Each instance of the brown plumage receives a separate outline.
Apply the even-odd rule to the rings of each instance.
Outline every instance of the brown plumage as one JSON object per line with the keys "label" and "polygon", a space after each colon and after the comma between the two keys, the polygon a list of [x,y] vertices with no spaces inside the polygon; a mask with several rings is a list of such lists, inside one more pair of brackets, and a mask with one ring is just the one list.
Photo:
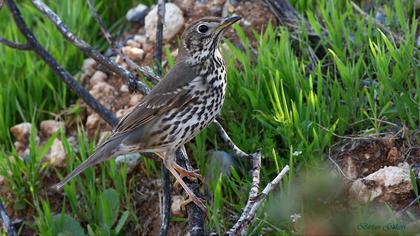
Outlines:
{"label": "brown plumage", "polygon": [[189,195],[190,199],[203,209],[205,209],[203,202],[198,198],[194,194],[183,181],[181,176],[198,176],[195,172],[188,171],[176,164],[174,156],[175,150],[190,140],[213,120],[220,110],[224,99],[226,84],[226,73],[223,59],[218,49],[224,30],[229,26],[241,18],[236,16],[227,18],[203,18],[193,23],[186,29],[181,37],[181,44],[179,48],[179,54],[175,63],[168,73],[138,105],[131,112],[121,119],[108,140],[104,143],[98,146],[91,156],[54,187],[60,189],[68,182],[87,168],[119,155],[135,152],[154,152],[163,159],[165,165]]}

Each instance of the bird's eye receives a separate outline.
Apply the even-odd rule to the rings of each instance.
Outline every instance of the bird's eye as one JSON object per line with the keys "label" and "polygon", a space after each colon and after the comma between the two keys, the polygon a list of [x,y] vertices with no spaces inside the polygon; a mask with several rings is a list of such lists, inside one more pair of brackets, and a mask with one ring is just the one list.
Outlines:
{"label": "bird's eye", "polygon": [[208,27],[206,25],[202,24],[203,25],[199,25],[198,30],[200,33],[206,33],[208,31]]}

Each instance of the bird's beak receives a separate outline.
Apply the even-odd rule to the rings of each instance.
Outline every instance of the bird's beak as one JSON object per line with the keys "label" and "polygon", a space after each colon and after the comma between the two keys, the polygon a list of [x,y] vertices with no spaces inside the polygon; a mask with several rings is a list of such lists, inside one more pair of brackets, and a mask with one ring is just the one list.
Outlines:
{"label": "bird's beak", "polygon": [[217,28],[218,32],[220,30],[222,30],[228,27],[241,19],[241,17],[239,16],[231,16],[233,17],[228,17],[224,18],[220,25]]}

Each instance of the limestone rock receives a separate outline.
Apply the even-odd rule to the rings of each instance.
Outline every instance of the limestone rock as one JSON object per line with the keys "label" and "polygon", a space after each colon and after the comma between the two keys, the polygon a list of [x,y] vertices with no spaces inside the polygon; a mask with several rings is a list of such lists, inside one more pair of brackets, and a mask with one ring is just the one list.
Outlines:
{"label": "limestone rock", "polygon": [[60,128],[64,128],[64,123],[62,122],[57,121],[53,120],[45,120],[40,123],[40,130],[41,134],[45,137],[49,137],[59,130]]}
{"label": "limestone rock", "polygon": [[142,48],[144,47],[147,41],[147,37],[144,35],[135,35],[134,37],[134,41],[136,41],[140,46]]}
{"label": "limestone rock", "polygon": [[[176,5],[172,3],[165,3],[165,16],[163,30],[163,40],[167,42],[171,40],[183,27],[185,22],[181,9]],[[145,25],[146,35],[150,41],[155,42],[156,40],[156,33],[158,16],[157,11],[157,6],[155,6],[148,14],[145,19]]]}
{"label": "limestone rock", "polygon": [[108,109],[112,108],[111,107],[111,105],[114,101],[114,94],[115,90],[114,87],[109,84],[105,82],[98,82],[98,83],[94,85],[90,91],[89,91],[94,98],[96,99],[103,105]]}
{"label": "limestone rock", "polygon": [[13,126],[10,130],[16,139],[16,141],[26,144],[26,142],[27,144],[29,139],[32,126],[32,124],[28,122],[24,122],[17,125]]}
{"label": "limestone rock", "polygon": [[99,128],[106,125],[106,124],[97,113],[93,113],[87,117],[87,119],[86,124],[85,124],[88,135],[90,136],[94,135]]}
{"label": "limestone rock", "polygon": [[142,60],[144,57],[145,52],[142,49],[130,46],[126,46],[122,48],[123,53],[128,56],[131,60]]}
{"label": "limestone rock", "polygon": [[107,77],[107,76],[104,72],[100,71],[96,71],[90,79],[90,83],[92,87],[93,86],[99,83],[103,83]]}
{"label": "limestone rock", "polygon": [[181,217],[185,216],[184,212],[183,212],[181,207],[183,202],[184,202],[184,197],[180,195],[176,195],[172,197],[171,211],[171,215],[177,216],[181,216]]}
{"label": "limestone rock", "polygon": [[122,86],[121,84],[120,91],[120,92],[127,93],[125,92],[129,92],[129,88],[127,84],[123,84]]}
{"label": "limestone rock", "polygon": [[59,139],[55,139],[51,147],[49,154],[47,154],[44,160],[52,165],[52,166],[57,167],[65,167],[66,165],[65,158],[66,160],[66,153],[64,147],[62,143]]}
{"label": "limestone rock", "polygon": [[388,166],[381,169],[363,178],[358,179],[354,181],[351,187],[350,192],[355,198],[364,203],[374,200],[379,202],[392,201],[396,199],[400,196],[404,194],[410,194],[412,187],[410,179],[409,170],[409,166],[406,162],[396,166]]}
{"label": "limestone rock", "polygon": [[137,93],[132,95],[131,95],[129,103],[130,106],[134,106],[138,104],[143,98],[144,96],[141,94]]}

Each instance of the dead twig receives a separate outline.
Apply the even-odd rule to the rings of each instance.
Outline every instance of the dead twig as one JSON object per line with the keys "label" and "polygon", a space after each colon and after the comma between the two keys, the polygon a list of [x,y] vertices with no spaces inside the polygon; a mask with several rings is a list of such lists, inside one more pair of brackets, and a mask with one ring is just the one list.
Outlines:
{"label": "dead twig", "polygon": [[109,124],[114,125],[118,122],[118,120],[113,113],[100,104],[90,93],[75,80],[70,73],[63,68],[52,56],[48,51],[41,46],[36,37],[30,30],[26,24],[18,8],[13,0],[7,0],[7,5],[12,14],[12,16],[19,30],[23,35],[26,39],[28,44],[33,52],[34,52],[51,68],[53,72],[65,82],[70,89],[74,92],[83,100]]}
{"label": "dead twig", "polygon": [[222,126],[218,121],[214,120],[213,124],[214,123],[219,133],[226,145],[230,147],[233,151],[235,156],[243,158],[252,160],[252,185],[249,194],[248,200],[243,210],[241,215],[235,225],[225,234],[231,236],[241,234],[239,235],[243,235],[247,228],[248,228],[255,218],[257,210],[261,204],[268,194],[272,192],[279,183],[283,177],[289,170],[289,166],[287,165],[285,166],[275,179],[274,179],[269,183],[267,185],[261,193],[259,193],[260,176],[261,160],[261,151],[256,151],[258,152],[252,154],[248,154],[241,150],[232,140]]}
{"label": "dead twig", "polygon": [[12,223],[10,220],[9,216],[8,216],[6,211],[0,199],[0,216],[1,218],[4,231],[6,232],[8,236],[15,236],[17,235]]}
{"label": "dead twig", "polygon": [[[163,183],[163,197],[161,215],[160,236],[165,236],[168,234],[171,205],[171,195],[170,176],[168,170],[162,162],[161,166],[161,170]],[[157,74],[160,75],[162,74],[162,47],[163,29],[163,25],[165,14],[165,0],[158,0],[158,16],[156,36],[156,60]]]}
{"label": "dead twig", "polygon": [[58,15],[49,8],[43,1],[39,0],[32,0],[33,5],[44,15],[50,20],[63,36],[67,40],[81,50],[87,55],[95,60],[126,80],[132,90],[140,91],[141,93],[146,94],[150,92],[150,89],[142,82],[137,80],[135,76],[118,64],[107,57],[101,54],[85,41],[79,38],[71,32]]}
{"label": "dead twig", "polygon": [[26,44],[28,43],[23,44],[10,41],[4,38],[0,37],[0,44],[3,44],[11,48],[19,50],[31,50],[30,45]]}
{"label": "dead twig", "polygon": [[261,193],[258,194],[259,185],[260,179],[260,168],[261,154],[262,153],[258,152],[251,155],[253,160],[253,171],[252,175],[253,177],[252,186],[250,191],[248,200],[245,207],[242,212],[241,216],[235,224],[225,235],[231,236],[238,235],[244,235],[246,230],[252,223],[255,218],[256,213],[262,202],[278,185],[283,177],[289,170],[289,166],[287,165],[283,168],[281,172],[270,182],[266,186]]}
{"label": "dead twig", "polygon": [[227,146],[228,146],[232,149],[234,153],[232,153],[236,156],[243,158],[249,158],[249,154],[246,153],[239,148],[237,146],[231,139],[220,123],[216,120],[213,121],[221,137]]}

